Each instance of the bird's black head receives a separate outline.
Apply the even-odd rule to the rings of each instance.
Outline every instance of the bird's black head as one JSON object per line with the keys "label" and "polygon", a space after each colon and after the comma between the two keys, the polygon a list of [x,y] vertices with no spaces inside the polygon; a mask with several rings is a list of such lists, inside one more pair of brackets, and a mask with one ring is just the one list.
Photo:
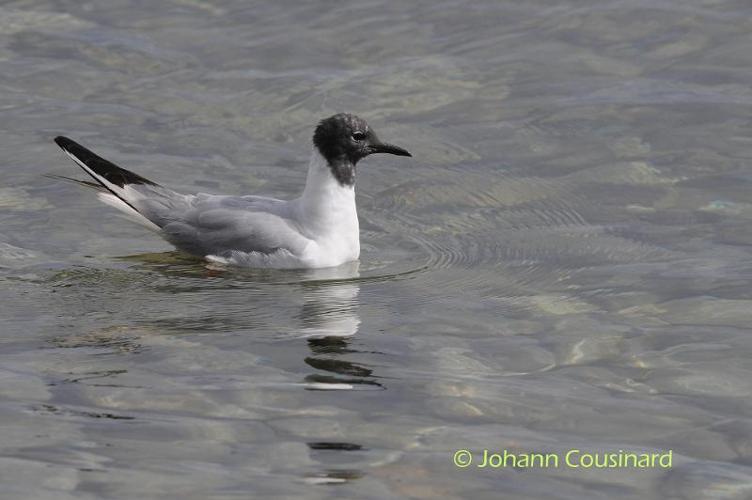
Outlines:
{"label": "bird's black head", "polygon": [[409,152],[402,148],[386,143],[381,142],[374,132],[363,119],[351,114],[341,113],[325,119],[320,122],[315,131],[313,138],[313,143],[329,164],[336,179],[343,185],[350,185],[354,184],[355,166],[359,160],[373,153],[388,153],[401,156],[412,156]]}

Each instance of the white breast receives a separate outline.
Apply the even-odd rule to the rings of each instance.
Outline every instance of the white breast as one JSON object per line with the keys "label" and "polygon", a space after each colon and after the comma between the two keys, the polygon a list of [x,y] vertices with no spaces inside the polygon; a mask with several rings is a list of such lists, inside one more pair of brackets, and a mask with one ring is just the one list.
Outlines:
{"label": "white breast", "polygon": [[314,147],[311,159],[305,188],[301,197],[293,201],[295,213],[302,233],[312,240],[301,257],[309,267],[325,267],[336,266],[357,259],[360,253],[359,234],[359,225],[356,206],[354,186],[342,186],[334,177],[326,161]]}

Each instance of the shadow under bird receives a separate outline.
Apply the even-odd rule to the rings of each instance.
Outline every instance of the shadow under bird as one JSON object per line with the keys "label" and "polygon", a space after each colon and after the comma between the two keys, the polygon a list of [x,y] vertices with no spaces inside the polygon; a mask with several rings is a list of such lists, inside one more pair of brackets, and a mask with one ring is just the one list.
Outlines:
{"label": "shadow under bird", "polygon": [[55,142],[97,183],[83,183],[98,190],[99,199],[123,212],[133,220],[156,232],[179,250],[217,262],[254,267],[289,268],[316,268],[333,267],[358,259],[360,251],[359,230],[354,188],[357,163],[367,156],[376,153],[387,153],[400,156],[412,156],[405,149],[381,141],[365,120],[350,114],[337,114],[321,121],[315,130],[306,183],[300,197],[287,201],[261,196],[235,196],[203,194],[181,194],[113,164],[66,137],[56,137]]}

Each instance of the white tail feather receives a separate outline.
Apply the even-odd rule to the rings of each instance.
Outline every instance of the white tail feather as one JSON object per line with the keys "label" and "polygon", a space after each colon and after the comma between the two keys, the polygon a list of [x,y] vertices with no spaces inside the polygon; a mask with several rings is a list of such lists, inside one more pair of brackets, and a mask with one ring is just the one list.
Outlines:
{"label": "white tail feather", "polygon": [[159,232],[160,228],[126,203],[111,193],[101,192],[96,194],[100,201],[121,211],[129,221],[135,222],[155,232]]}
{"label": "white tail feather", "polygon": [[125,189],[114,184],[95,172],[75,156],[68,151],[63,149],[65,153],[77,163],[82,168],[99,182],[105,186],[112,193],[102,192],[97,194],[100,201],[121,211],[128,219],[156,232],[160,232],[160,228],[141,214],[135,209],[128,202],[124,201],[129,199],[128,193]]}

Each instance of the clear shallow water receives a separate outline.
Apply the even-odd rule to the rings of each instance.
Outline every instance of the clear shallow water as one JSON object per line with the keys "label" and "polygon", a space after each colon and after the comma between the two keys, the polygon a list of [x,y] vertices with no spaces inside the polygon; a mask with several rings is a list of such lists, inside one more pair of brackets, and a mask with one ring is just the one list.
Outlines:
{"label": "clear shallow water", "polygon": [[[103,5],[48,2],[5,2],[0,9],[0,164],[0,266],[3,328],[0,332],[0,479],[7,498],[293,498],[748,498],[751,493],[752,231],[750,109],[752,102],[752,7],[743,1],[587,1],[573,2],[274,2],[109,2]],[[43,174],[72,175],[77,169],[50,140],[62,132],[147,177],[182,190],[293,197],[302,188],[313,123],[341,109],[365,116],[383,136],[411,149],[413,162],[374,157],[361,166],[358,182],[363,251],[359,265],[318,272],[216,269],[178,255],[156,237],[122,219],[87,193]],[[451,457],[460,448],[535,451],[674,450],[672,470],[459,470]]]}

